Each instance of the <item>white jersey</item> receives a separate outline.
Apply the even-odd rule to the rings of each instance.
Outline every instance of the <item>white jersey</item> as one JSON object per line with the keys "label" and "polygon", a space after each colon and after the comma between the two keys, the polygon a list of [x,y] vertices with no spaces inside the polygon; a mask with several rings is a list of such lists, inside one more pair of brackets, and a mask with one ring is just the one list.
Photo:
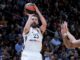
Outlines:
{"label": "white jersey", "polygon": [[43,37],[39,28],[33,28],[31,27],[28,34],[23,34],[24,42],[24,49],[25,51],[36,52],[40,52],[42,48],[42,41]]}

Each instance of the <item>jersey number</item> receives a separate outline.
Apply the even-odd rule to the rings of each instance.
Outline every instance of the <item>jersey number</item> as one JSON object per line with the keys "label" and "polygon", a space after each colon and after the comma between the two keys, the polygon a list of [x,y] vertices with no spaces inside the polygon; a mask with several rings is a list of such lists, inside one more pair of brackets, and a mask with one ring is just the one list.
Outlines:
{"label": "jersey number", "polygon": [[34,34],[34,38],[39,38],[39,35],[38,34]]}

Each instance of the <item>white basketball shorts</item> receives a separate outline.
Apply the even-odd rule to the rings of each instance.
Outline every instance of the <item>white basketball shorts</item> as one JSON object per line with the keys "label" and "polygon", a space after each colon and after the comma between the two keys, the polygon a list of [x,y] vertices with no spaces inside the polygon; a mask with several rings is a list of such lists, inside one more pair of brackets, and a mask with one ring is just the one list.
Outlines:
{"label": "white basketball shorts", "polygon": [[36,52],[32,52],[28,51],[30,52],[26,51],[23,51],[21,56],[21,60],[42,60],[42,55],[40,53]]}

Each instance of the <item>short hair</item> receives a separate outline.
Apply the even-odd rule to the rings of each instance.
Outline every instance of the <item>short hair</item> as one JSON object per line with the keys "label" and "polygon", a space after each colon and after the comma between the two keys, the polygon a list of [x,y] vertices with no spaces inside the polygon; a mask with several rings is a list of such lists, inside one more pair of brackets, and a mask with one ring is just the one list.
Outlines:
{"label": "short hair", "polygon": [[38,15],[36,14],[31,15],[38,18]]}

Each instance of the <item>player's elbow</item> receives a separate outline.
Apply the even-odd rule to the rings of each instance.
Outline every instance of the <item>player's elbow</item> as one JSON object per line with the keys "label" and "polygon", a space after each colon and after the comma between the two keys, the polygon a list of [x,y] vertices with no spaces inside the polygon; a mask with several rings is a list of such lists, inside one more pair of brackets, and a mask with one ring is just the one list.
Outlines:
{"label": "player's elbow", "polygon": [[75,48],[75,41],[71,41],[69,47],[70,48]]}
{"label": "player's elbow", "polygon": [[45,23],[45,26],[47,26],[47,23]]}
{"label": "player's elbow", "polygon": [[74,48],[73,45],[70,45],[66,46],[66,48],[73,49]]}
{"label": "player's elbow", "polygon": [[70,43],[69,45],[65,45],[67,49],[68,48],[72,48],[72,45]]}
{"label": "player's elbow", "polygon": [[66,45],[66,48],[70,48],[74,49],[75,47],[74,46],[74,42],[70,42],[70,43]]}
{"label": "player's elbow", "polygon": [[47,27],[47,23],[46,23],[42,25],[45,27]]}
{"label": "player's elbow", "polygon": [[47,26],[47,22],[43,22],[42,24],[43,26]]}
{"label": "player's elbow", "polygon": [[47,26],[47,24],[43,24],[42,26],[44,29],[42,30],[46,30]]}

